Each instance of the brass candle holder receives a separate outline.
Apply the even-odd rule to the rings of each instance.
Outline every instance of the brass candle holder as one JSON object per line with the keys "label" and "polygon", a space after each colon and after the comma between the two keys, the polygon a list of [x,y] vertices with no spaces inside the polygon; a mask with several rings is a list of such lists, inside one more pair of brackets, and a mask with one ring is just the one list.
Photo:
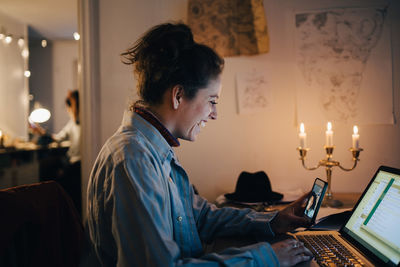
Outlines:
{"label": "brass candle holder", "polygon": [[336,166],[345,171],[350,171],[354,169],[357,165],[359,158],[360,152],[364,150],[361,148],[351,148],[349,149],[352,153],[353,166],[350,168],[345,168],[337,161],[332,159],[333,149],[334,151],[335,146],[324,146],[326,153],[326,158],[319,161],[316,167],[307,167],[305,163],[305,159],[307,154],[307,152],[311,149],[307,148],[298,147],[297,149],[300,154],[300,159],[302,162],[303,167],[307,170],[314,170],[320,167],[320,166],[324,166],[326,170],[327,179],[328,187],[326,195],[322,204],[324,206],[335,207],[339,207],[344,204],[338,199],[334,199],[331,188],[332,168]]}

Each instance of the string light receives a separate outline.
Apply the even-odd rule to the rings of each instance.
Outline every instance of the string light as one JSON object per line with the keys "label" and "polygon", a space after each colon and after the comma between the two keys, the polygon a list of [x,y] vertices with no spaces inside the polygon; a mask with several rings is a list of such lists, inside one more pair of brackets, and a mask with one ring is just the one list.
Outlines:
{"label": "string light", "polygon": [[74,39],[76,40],[80,40],[80,34],[78,32],[74,32],[73,35]]}
{"label": "string light", "polygon": [[47,40],[43,39],[41,42],[41,46],[44,48],[47,47]]}
{"label": "string light", "polygon": [[7,35],[4,39],[4,41],[6,44],[10,44],[11,43],[13,38],[12,37],[11,35]]}
{"label": "string light", "polygon": [[18,44],[20,48],[23,48],[25,43],[24,37],[23,39],[22,37],[18,39]]}
{"label": "string light", "polygon": [[31,72],[29,70],[25,70],[24,75],[25,77],[29,78],[31,76]]}
{"label": "string light", "polygon": [[[4,28],[6,27],[1,26],[0,29],[0,41],[4,41],[2,42],[7,45],[11,44],[14,39],[17,40],[18,45],[21,50],[21,56],[26,60],[29,56],[29,51],[27,47],[26,48],[26,43],[24,37],[25,36],[17,36],[10,33]],[[29,70],[25,70],[23,75],[27,78],[31,77],[31,73]],[[43,42],[42,40],[42,45],[43,47],[47,46],[47,42],[45,39],[45,46],[43,46]]]}
{"label": "string light", "polygon": [[21,56],[26,59],[27,58],[29,57],[29,50],[26,48],[24,48],[21,52]]}

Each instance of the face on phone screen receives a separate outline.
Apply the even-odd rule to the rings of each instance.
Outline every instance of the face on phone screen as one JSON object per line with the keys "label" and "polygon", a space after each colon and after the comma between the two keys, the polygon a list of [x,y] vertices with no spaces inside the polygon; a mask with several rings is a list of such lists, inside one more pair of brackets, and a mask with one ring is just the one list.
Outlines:
{"label": "face on phone screen", "polygon": [[304,213],[304,215],[310,219],[314,220],[318,211],[320,205],[322,201],[323,196],[325,192],[326,186],[326,182],[323,181],[319,179],[316,179],[311,192],[309,199],[308,199]]}

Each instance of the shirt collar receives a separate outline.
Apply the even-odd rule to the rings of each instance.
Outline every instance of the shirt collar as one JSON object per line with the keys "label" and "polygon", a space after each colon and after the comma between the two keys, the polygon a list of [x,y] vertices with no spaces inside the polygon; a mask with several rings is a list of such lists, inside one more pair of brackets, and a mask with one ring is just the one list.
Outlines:
{"label": "shirt collar", "polygon": [[179,147],[180,143],[178,139],[174,137],[164,125],[160,122],[156,116],[147,109],[146,110],[145,106],[139,101],[132,106],[134,112],[139,115],[156,128],[165,139],[171,147]]}

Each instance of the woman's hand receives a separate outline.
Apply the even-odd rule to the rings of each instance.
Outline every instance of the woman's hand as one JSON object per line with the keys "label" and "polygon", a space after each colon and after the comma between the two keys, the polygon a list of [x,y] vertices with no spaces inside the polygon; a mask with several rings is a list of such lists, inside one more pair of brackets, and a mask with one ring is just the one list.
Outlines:
{"label": "woman's hand", "polygon": [[36,123],[28,123],[28,126],[30,130],[33,134],[42,135],[46,134],[45,128],[44,130],[40,125],[39,125]]}
{"label": "woman's hand", "polygon": [[271,227],[275,234],[280,234],[288,232],[293,230],[299,227],[308,227],[311,225],[311,221],[303,216],[306,201],[310,193],[307,193],[291,204],[279,212],[271,222]]}
{"label": "woman's hand", "polygon": [[301,262],[311,260],[313,256],[311,252],[305,247],[304,247],[303,243],[298,241],[294,239],[286,239],[286,240],[278,242],[272,245],[271,246],[279,260],[280,266],[292,266],[297,264]]}

